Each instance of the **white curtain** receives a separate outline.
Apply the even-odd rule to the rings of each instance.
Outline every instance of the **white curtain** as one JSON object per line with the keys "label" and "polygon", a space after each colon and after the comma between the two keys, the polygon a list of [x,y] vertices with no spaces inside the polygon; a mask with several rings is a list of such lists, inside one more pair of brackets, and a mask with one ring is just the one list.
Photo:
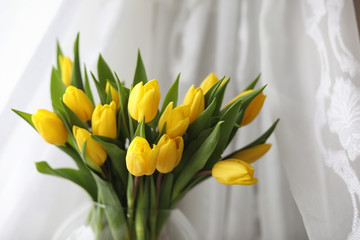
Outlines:
{"label": "white curtain", "polygon": [[[96,73],[96,61],[100,52],[119,76],[129,84],[132,80],[138,47],[140,48],[149,78],[157,78],[163,94],[181,71],[180,100],[193,82],[198,84],[210,72],[231,77],[225,101],[230,100],[261,72],[261,85],[268,84],[265,91],[267,98],[263,110],[257,119],[238,134],[230,150],[238,148],[251,141],[263,132],[279,117],[281,120],[274,134],[269,140],[273,145],[269,153],[255,164],[255,174],[260,182],[253,186],[224,186],[211,179],[194,188],[179,205],[196,229],[201,239],[211,240],[224,239],[266,240],[309,239],[360,239],[359,205],[360,187],[358,176],[360,169],[358,158],[360,154],[360,48],[353,3],[349,0],[310,0],[306,1],[262,0],[217,0],[138,0],[130,1],[108,0],[58,1],[51,5],[36,1],[35,7],[26,7],[26,1],[16,0],[23,7],[18,9],[15,4],[2,3],[0,28],[1,38],[0,68],[3,75],[1,82],[7,91],[2,96],[0,119],[0,239],[49,239],[63,221],[76,210],[90,201],[86,193],[70,182],[36,173],[34,161],[47,160],[54,167],[72,166],[71,160],[52,146],[46,144],[34,130],[10,111],[10,107],[33,114],[38,108],[50,108],[49,83],[51,68],[55,63],[56,38],[61,44],[65,55],[71,55],[76,32],[80,32],[80,60]],[[29,30],[28,19],[21,16],[41,16],[38,30]]]}

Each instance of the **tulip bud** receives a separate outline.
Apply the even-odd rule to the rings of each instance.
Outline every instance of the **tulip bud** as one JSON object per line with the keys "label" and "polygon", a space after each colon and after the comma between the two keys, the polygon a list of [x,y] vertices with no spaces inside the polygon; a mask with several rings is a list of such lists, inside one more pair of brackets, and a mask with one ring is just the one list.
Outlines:
{"label": "tulip bud", "polygon": [[170,102],[164,111],[159,120],[159,130],[160,132],[166,121],[166,134],[170,136],[172,138],[176,138],[177,136],[181,136],[184,134],[188,127],[190,119],[189,120],[190,109],[189,105],[181,105],[173,109],[173,102]]}
{"label": "tulip bud", "polygon": [[61,77],[62,81],[67,88],[70,85],[71,81],[71,77],[73,64],[69,57],[61,56],[60,54],[59,59],[60,66],[61,72]]}
{"label": "tulip bud", "polygon": [[77,88],[73,86],[68,86],[70,87],[67,87],[66,91],[63,96],[63,102],[78,116],[80,120],[84,122],[90,120],[94,109],[94,107],[91,101],[82,90],[78,89]]}
{"label": "tulip bud", "polygon": [[243,161],[236,159],[226,159],[228,160],[223,160],[216,163],[213,167],[212,172],[212,176],[216,178],[217,181],[223,184],[228,185],[248,185],[255,184],[258,180],[253,177],[254,173],[253,167],[249,164]]}
{"label": "tulip bud", "polygon": [[107,157],[107,154],[103,147],[97,142],[93,139],[92,140],[90,132],[85,129],[78,127],[74,125],[73,128],[73,134],[77,144],[79,150],[82,151],[82,147],[85,141],[86,141],[86,146],[85,150],[87,155],[91,160],[94,163],[98,166],[102,166],[105,161]]}
{"label": "tulip bud", "polygon": [[66,143],[68,135],[68,133],[66,129],[64,124],[57,114],[54,113],[44,109],[38,109],[35,115],[34,113],[31,118],[34,125],[36,129],[39,133],[44,139],[46,141],[51,144],[60,145],[62,145]]}
{"label": "tulip bud", "polygon": [[92,128],[93,134],[98,135],[99,135],[111,138],[116,138],[117,134],[116,108],[116,104],[113,100],[110,105],[108,104],[103,105],[99,104],[96,107],[92,115]]}
{"label": "tulip bud", "polygon": [[136,176],[149,175],[153,174],[155,170],[159,151],[155,144],[152,150],[146,139],[141,137],[135,137],[130,144],[127,151],[126,158],[126,165],[128,170],[132,175]]}
{"label": "tulip bud", "polygon": [[204,91],[200,88],[195,89],[194,85],[192,85],[190,89],[188,91],[184,99],[183,105],[189,105],[190,107],[190,115],[189,120],[190,120],[189,124],[190,124],[204,111],[205,107],[205,100],[203,92]]}
{"label": "tulip bud", "polygon": [[214,73],[210,73],[202,82],[200,86],[200,87],[203,91],[204,94],[206,94],[209,89],[218,81],[218,77]]}
{"label": "tulip bud", "polygon": [[163,173],[167,173],[170,172],[177,166],[181,159],[183,151],[184,145],[184,143],[182,137],[176,137],[175,139],[171,139],[167,134],[164,134],[160,139],[157,145],[157,147],[159,150],[159,154],[157,163],[156,168],[159,172]]}
{"label": "tulip bud", "polygon": [[108,81],[106,84],[106,90],[105,88],[106,94],[108,94],[110,89],[110,94],[112,99],[116,104],[116,109],[119,110],[120,108],[120,104],[119,95],[118,91],[114,88],[112,86]]}
{"label": "tulip bud", "polygon": [[140,81],[132,90],[129,97],[128,108],[129,113],[131,117],[141,123],[143,117],[145,116],[145,123],[149,122],[154,119],[157,113],[160,100],[160,92],[158,84],[156,79],[154,79],[144,85]]}
{"label": "tulip bud", "polygon": [[[261,91],[250,103],[247,107],[244,114],[241,124],[241,126],[247,125],[248,124],[254,120],[260,111],[264,103],[266,96]],[[228,103],[225,105],[227,106],[229,105],[241,97],[255,90],[252,89],[251,90],[247,90],[241,93],[233,99]]]}
{"label": "tulip bud", "polygon": [[271,146],[271,144],[260,144],[256,146],[251,148],[242,150],[233,154],[230,158],[238,159],[248,163],[250,164],[254,162],[258,159],[262,157],[263,155],[267,153]]}

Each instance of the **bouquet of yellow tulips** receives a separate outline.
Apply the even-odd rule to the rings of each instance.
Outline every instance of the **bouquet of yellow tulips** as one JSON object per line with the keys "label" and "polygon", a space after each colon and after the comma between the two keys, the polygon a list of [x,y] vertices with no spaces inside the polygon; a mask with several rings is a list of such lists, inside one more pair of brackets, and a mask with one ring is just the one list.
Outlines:
{"label": "bouquet of yellow tulips", "polygon": [[[265,154],[271,146],[265,142],[274,130],[278,120],[262,135],[247,145],[227,156],[221,156],[240,128],[250,123],[259,113],[266,97],[263,93],[265,86],[258,89],[254,89],[260,75],[241,93],[223,107],[222,103],[224,94],[230,78],[219,79],[212,72],[197,89],[193,84],[188,91],[182,104],[178,104],[179,74],[165,96],[161,108],[159,108],[161,96],[157,80],[148,81],[144,65],[139,52],[133,82],[128,88],[109,67],[100,54],[97,66],[97,78],[92,72],[88,73],[85,66],[81,73],[78,47],[79,35],[74,43],[74,56],[73,61],[63,55],[60,46],[57,47],[57,66],[52,69],[50,86],[53,111],[41,109],[34,114],[13,110],[30,124],[48,143],[53,144],[70,156],[76,163],[77,169],[66,168],[54,169],[46,162],[36,162],[36,167],[39,172],[68,179],[83,188],[90,196],[94,202],[110,207],[101,212],[95,210],[90,214],[97,220],[93,225],[94,231],[100,231],[106,223],[113,239],[158,239],[160,233],[167,216],[157,214],[157,210],[173,208],[180,199],[197,184],[212,176],[220,183],[230,185],[234,184],[249,185],[257,182],[253,168],[250,164]],[[89,82],[90,74],[96,87],[100,102],[96,106]],[[102,239],[102,235],[98,232],[97,239]]]}

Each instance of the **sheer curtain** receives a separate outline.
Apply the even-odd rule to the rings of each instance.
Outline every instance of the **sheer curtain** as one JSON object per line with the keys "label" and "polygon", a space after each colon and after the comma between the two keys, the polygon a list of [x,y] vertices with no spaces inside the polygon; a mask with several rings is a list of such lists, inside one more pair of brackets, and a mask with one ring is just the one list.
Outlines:
{"label": "sheer curtain", "polygon": [[[51,239],[52,234],[70,214],[91,200],[81,189],[69,182],[36,173],[34,161],[47,160],[55,168],[72,165],[70,159],[43,141],[37,133],[9,110],[13,108],[33,113],[39,108],[50,108],[49,83],[51,65],[55,64],[55,40],[59,39],[65,55],[71,55],[76,32],[80,32],[80,55],[87,68],[95,71],[99,52],[126,83],[132,80],[137,50],[140,47],[149,78],[158,78],[163,94],[181,71],[180,100],[193,82],[199,83],[209,72],[232,77],[225,100],[230,100],[261,72],[261,85],[268,84],[265,91],[268,97],[260,116],[248,127],[241,130],[233,144],[233,150],[247,143],[263,132],[280,116],[281,120],[274,134],[269,140],[274,145],[267,155],[255,164],[255,173],[260,182],[254,186],[222,186],[211,178],[190,192],[179,205],[198,231],[201,239],[346,239],[359,239],[360,232],[358,211],[360,187],[357,175],[360,171],[358,159],[360,152],[360,119],[359,42],[352,0],[291,1],[281,0],[243,1],[188,0],[184,1],[154,0],[145,1],[91,0],[76,1],[64,0],[50,7],[52,13],[44,17],[43,31],[38,33],[39,42],[26,67],[15,70],[20,77],[11,78],[10,66],[3,68],[14,83],[7,87],[7,95],[3,99],[3,108],[0,114],[1,143],[0,156],[0,239]],[[38,8],[32,8],[28,11],[38,15]],[[10,46],[6,35],[1,40]],[[7,55],[0,59],[6,66]],[[21,51],[16,55],[21,58]]]}

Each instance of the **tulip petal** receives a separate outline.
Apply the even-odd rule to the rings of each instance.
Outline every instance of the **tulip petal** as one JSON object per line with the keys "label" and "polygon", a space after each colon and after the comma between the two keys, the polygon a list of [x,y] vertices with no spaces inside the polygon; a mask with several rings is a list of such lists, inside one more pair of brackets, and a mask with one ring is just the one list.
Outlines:
{"label": "tulip petal", "polygon": [[134,119],[138,120],[139,116],[138,115],[138,101],[142,98],[144,90],[143,89],[143,83],[141,82],[139,82],[132,90],[129,97],[128,104],[128,109],[130,116]]}
{"label": "tulip petal", "polygon": [[71,86],[67,87],[66,91],[63,96],[63,102],[78,116],[80,120],[84,122],[90,120],[92,116],[93,110],[94,112],[94,107],[91,101],[82,90],[76,88],[76,87],[69,85]]}
{"label": "tulip petal", "polygon": [[206,93],[218,80],[217,76],[215,75],[217,74],[211,73],[203,80],[203,81],[200,86],[200,87],[203,91],[205,95]]}
{"label": "tulip petal", "polygon": [[245,149],[235,153],[236,154],[231,155],[231,158],[233,158],[241,160],[250,164],[254,162],[260,158],[265,154],[267,153],[271,146],[271,144],[260,144],[248,149]]}
{"label": "tulip petal", "polygon": [[39,109],[36,114],[33,114],[31,118],[35,128],[43,138],[46,141],[51,144],[59,145],[63,145],[67,141],[68,133],[66,129],[64,124],[58,115],[54,113],[44,109]]}
{"label": "tulip petal", "polygon": [[220,161],[215,164],[212,170],[212,174],[216,179],[218,181],[223,184],[230,185],[238,184],[241,185],[247,185],[256,183],[257,179],[253,178],[254,172],[253,167],[249,164],[243,161],[236,159],[229,159]]}

